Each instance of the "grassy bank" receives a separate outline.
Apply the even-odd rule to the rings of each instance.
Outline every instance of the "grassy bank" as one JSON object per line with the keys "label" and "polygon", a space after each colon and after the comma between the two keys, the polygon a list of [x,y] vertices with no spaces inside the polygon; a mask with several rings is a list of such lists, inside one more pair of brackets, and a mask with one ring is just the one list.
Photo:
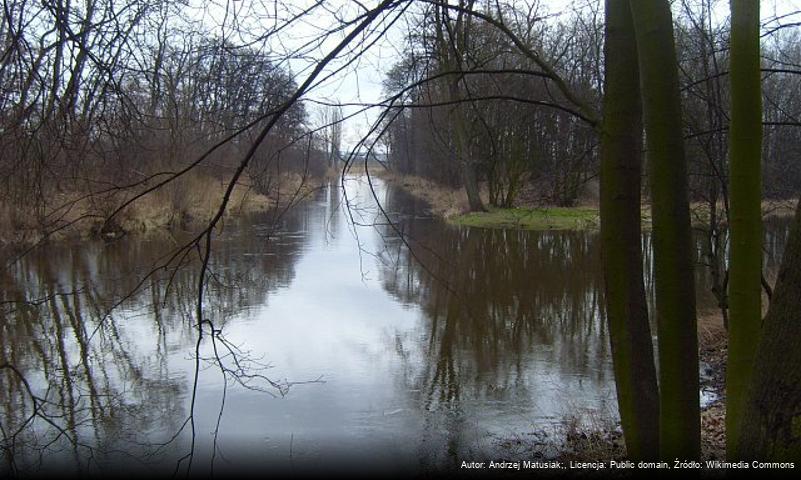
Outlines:
{"label": "grassy bank", "polygon": [[[455,225],[485,228],[507,228],[537,230],[561,230],[598,228],[599,216],[597,206],[562,207],[517,206],[509,209],[490,208],[488,212],[469,212],[469,202],[463,189],[453,189],[424,178],[382,171],[377,174],[388,183],[404,190],[410,194],[427,202],[430,206],[431,213]],[[484,203],[488,205],[488,192],[482,188],[481,195]]]}
{"label": "grassy bank", "polygon": [[[102,194],[76,190],[50,194],[37,206],[0,203],[0,246],[26,246],[45,241],[108,235],[116,237],[130,233],[142,233],[157,230],[173,229],[192,230],[200,229],[216,214],[225,194],[227,183],[213,177],[200,174],[192,174],[179,179],[134,201],[114,216],[113,221],[105,222],[115,210],[136,195],[133,191],[115,191]],[[304,198],[321,183],[319,179],[304,178],[297,174],[286,174],[273,179],[257,191],[252,182],[245,180],[235,186],[225,213],[227,219],[253,214],[288,205]]]}
{"label": "grassy bank", "polygon": [[[442,218],[453,224],[470,227],[510,229],[545,230],[579,230],[596,229],[601,226],[598,205],[585,205],[573,207],[563,207],[520,205],[513,208],[491,208],[486,212],[469,212],[467,197],[462,189],[453,189],[419,177],[397,174],[390,172],[380,172],[378,175],[390,184],[403,189],[412,195],[429,203],[432,214]],[[790,216],[794,214],[796,201],[767,201],[763,202],[763,214],[765,218],[772,216]],[[703,227],[709,224],[710,208],[708,204],[694,202],[691,206],[691,219],[695,227]],[[643,229],[650,229],[651,218],[650,205],[643,205],[642,210]],[[725,207],[720,203],[717,214],[721,215]],[[482,191],[483,201],[488,204],[486,191]]]}
{"label": "grassy bank", "polygon": [[[578,206],[576,207],[517,207],[508,209],[490,208],[488,212],[470,212],[457,214],[447,218],[450,223],[471,227],[490,228],[506,228],[536,230],[579,230],[596,229],[600,227],[600,213],[597,206]],[[774,217],[793,217],[796,201],[763,201],[763,218]],[[708,228],[710,216],[710,208],[707,204],[692,203],[691,208],[691,220],[694,227],[701,228]],[[651,230],[651,213],[649,205],[642,205],[642,230]],[[721,216],[724,212],[722,204],[716,215]]]}
{"label": "grassy bank", "polygon": [[539,230],[566,230],[589,229],[597,228],[599,224],[599,214],[597,209],[592,207],[559,207],[537,208],[516,207],[508,209],[491,209],[487,212],[474,212],[457,215],[447,219],[453,224],[473,227],[492,228],[505,228]]}

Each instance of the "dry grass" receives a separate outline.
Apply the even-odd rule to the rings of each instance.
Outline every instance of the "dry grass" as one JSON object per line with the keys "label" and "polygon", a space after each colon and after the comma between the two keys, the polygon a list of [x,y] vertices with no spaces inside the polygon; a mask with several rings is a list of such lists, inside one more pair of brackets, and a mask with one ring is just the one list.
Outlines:
{"label": "dry grass", "polygon": [[[762,215],[764,219],[771,217],[790,217],[794,215],[797,203],[797,199],[790,199],[786,200],[763,200],[761,205]],[[709,223],[710,212],[710,208],[709,204],[701,202],[693,202],[690,204],[691,218],[694,225],[704,226]],[[721,200],[717,207],[717,214],[720,220],[725,220],[725,206]],[[649,210],[651,207],[643,207]]]}
{"label": "dry grass", "polygon": [[[120,224],[126,231],[144,231],[164,227],[175,227],[190,228],[207,222],[216,214],[228,184],[208,176],[193,175],[181,179],[154,193],[138,200],[123,213]],[[247,185],[236,185],[232,193],[226,214],[248,213],[265,210],[275,205],[275,201],[267,196],[257,193]]]}
{"label": "dry grass", "polygon": [[[164,189],[135,202],[123,217],[123,228],[127,230],[147,231],[154,228],[173,227],[192,229],[206,224],[217,213],[229,183],[211,177],[196,175],[186,177]],[[312,180],[296,174],[285,174],[266,183],[266,194],[257,192],[250,181],[246,179],[235,185],[225,212],[226,217],[246,215],[284,206],[305,196],[315,187]]]}
{"label": "dry grass", "polygon": [[598,461],[621,460],[626,458],[625,447],[622,432],[609,415],[602,415],[595,413],[581,420],[575,416],[564,419],[561,428],[564,439],[563,448],[557,457],[560,461]]}
{"label": "dry grass", "polygon": [[46,204],[20,203],[13,203],[4,199],[0,200],[0,246],[24,246],[33,244],[41,241],[45,238],[58,239],[79,235],[81,232],[88,231],[90,224],[100,217],[84,196],[74,192],[69,193],[58,193],[51,196]]}
{"label": "dry grass", "polygon": [[[66,238],[85,237],[96,234],[107,217],[132,196],[131,192],[121,192],[100,196],[91,196],[83,192],[71,192],[52,195],[48,200],[48,205],[39,209],[39,214],[30,207],[0,204],[0,221],[4,227],[0,232],[0,245],[31,245],[44,239],[59,240]],[[156,191],[139,198],[117,215],[115,227],[125,232],[142,232],[176,228],[193,230],[202,227],[217,213],[227,187],[227,183],[206,175],[192,174],[179,179]],[[286,174],[268,181],[266,194],[256,192],[251,183],[246,179],[235,186],[225,213],[228,218],[256,213],[283,206],[303,198],[315,187],[315,181],[304,179],[298,174]]]}
{"label": "dry grass", "polygon": [[378,175],[388,183],[401,188],[410,194],[425,201],[430,205],[431,211],[436,217],[449,218],[459,215],[470,209],[466,193],[463,189],[453,189],[424,178],[410,175],[401,175],[387,171],[381,171]]}

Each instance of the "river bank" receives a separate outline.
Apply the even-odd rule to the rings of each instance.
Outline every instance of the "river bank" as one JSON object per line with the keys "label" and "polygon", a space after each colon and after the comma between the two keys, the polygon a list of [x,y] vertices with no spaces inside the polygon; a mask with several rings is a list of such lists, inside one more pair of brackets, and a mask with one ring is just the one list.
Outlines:
{"label": "river bank", "polygon": [[[623,461],[627,459],[622,430],[616,415],[609,412],[582,412],[583,418],[578,416],[567,418],[556,429],[530,431],[526,435],[499,439],[499,448],[504,458],[532,458],[556,460],[564,463],[573,462]],[[701,460],[724,460],[726,451],[725,417],[726,411],[725,374],[727,351],[727,335],[719,311],[699,312],[698,323],[701,399]]]}
{"label": "river bank", "polygon": [[[452,189],[421,178],[382,173],[381,177],[386,181],[429,203],[431,214],[443,218],[452,224],[485,228],[505,228],[539,230],[593,230],[599,227],[598,207],[588,205],[570,208],[522,206],[511,209],[494,209],[485,213],[467,213],[468,205],[466,195],[462,190]],[[578,412],[575,417],[568,418],[556,429],[533,431],[520,437],[498,439],[501,450],[509,458],[549,458],[559,460],[592,461],[626,458],[622,431],[615,412]],[[725,376],[727,357],[727,333],[719,309],[698,309],[698,323],[700,375],[702,459],[707,460],[725,460],[726,441],[725,424],[726,405]],[[796,201],[764,201],[763,206],[763,218],[793,216]],[[695,202],[692,206],[692,218],[695,226],[703,227],[709,220],[709,206]],[[643,205],[643,230],[650,229],[650,206]]]}
{"label": "river bank", "polygon": [[[309,200],[287,211],[276,230],[265,215],[259,223],[242,222],[242,236],[229,224],[214,244],[214,287],[207,290],[205,303],[211,321],[250,358],[264,359],[275,364],[268,377],[298,381],[287,397],[272,398],[263,391],[231,386],[219,436],[234,465],[267,471],[289,464],[367,468],[362,459],[372,459],[371,468],[405,468],[413,473],[464,472],[457,467],[461,461],[546,460],[605,461],[626,458],[617,418],[614,384],[604,320],[598,237],[594,231],[534,232],[455,229],[431,219],[426,204],[376,181],[371,186],[362,178],[348,178],[343,183],[329,182]],[[67,242],[38,249],[10,268],[7,299],[36,299],[51,294],[56,301],[29,302],[31,309],[8,311],[7,356],[24,359],[26,371],[44,372],[49,384],[59,385],[64,352],[87,350],[87,375],[69,376],[77,392],[92,392],[90,385],[103,385],[94,400],[110,412],[116,398],[133,400],[144,409],[124,409],[120,425],[134,425],[136,446],[162,442],[180,429],[193,393],[194,310],[197,280],[194,267],[170,272],[137,291],[141,274],[174,245],[174,237],[169,235],[129,236],[116,243]],[[704,458],[720,458],[723,447],[725,329],[707,301],[699,307],[704,408]],[[418,265],[388,227],[375,226],[380,213],[373,203],[373,195],[386,201],[386,211],[399,213],[399,231],[413,233],[450,263]],[[213,369],[196,378],[202,408],[197,416],[201,431],[212,432],[220,418],[220,390],[225,387]],[[106,417],[83,411],[86,428],[82,441],[129,454],[140,452],[104,428]],[[84,333],[102,322],[112,326],[125,355],[109,356],[101,337],[84,345]],[[135,291],[113,317],[105,317],[106,306]],[[190,439],[184,435],[166,455],[180,457]],[[216,450],[213,443],[198,443],[199,458]],[[65,402],[60,419],[76,414],[74,404]],[[365,246],[389,255],[364,258]],[[112,379],[112,384],[89,376],[93,371]],[[25,410],[8,403],[5,416]],[[37,356],[24,356],[42,345],[48,348]],[[141,375],[129,377],[130,364],[140,368]],[[158,355],[163,344],[173,353]]]}
{"label": "river bank", "polygon": [[[388,183],[404,190],[410,194],[429,203],[431,213],[455,225],[484,228],[540,230],[575,230],[598,229],[600,225],[600,216],[597,198],[584,198],[577,206],[565,207],[535,205],[522,202],[512,208],[503,208],[489,207],[487,212],[470,212],[466,194],[463,189],[455,189],[417,176],[401,175],[386,170],[377,174]],[[773,216],[790,217],[795,213],[796,200],[765,200],[762,209],[764,218]],[[709,205],[694,201],[691,205],[691,220],[696,227],[708,226],[710,215]],[[644,230],[650,229],[651,216],[650,205],[643,203],[641,216]],[[481,193],[484,204],[488,205],[488,195],[484,188]],[[720,203],[717,214],[724,212],[724,206]]]}
{"label": "river bank", "polygon": [[[136,199],[108,221],[113,212],[136,195],[135,191],[114,190],[110,192],[70,191],[55,193],[42,200],[38,206],[0,203],[0,247],[16,248],[29,246],[48,241],[97,237],[112,239],[133,233],[140,234],[161,230],[196,230],[202,228],[218,211],[228,186],[227,182],[201,174],[188,175]],[[329,175],[320,178],[306,177],[294,173],[281,175],[256,189],[255,182],[246,179],[234,186],[225,213],[225,220],[254,214],[276,208],[285,208],[305,198],[320,186]]]}

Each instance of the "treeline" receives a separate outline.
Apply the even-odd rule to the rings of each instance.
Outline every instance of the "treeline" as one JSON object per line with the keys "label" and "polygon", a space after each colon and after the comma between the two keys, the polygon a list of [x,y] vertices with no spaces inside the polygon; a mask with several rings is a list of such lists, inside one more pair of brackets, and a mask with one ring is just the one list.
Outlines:
{"label": "treeline", "polygon": [[[483,2],[461,2],[462,8],[443,9],[432,2],[420,11],[408,36],[404,57],[387,75],[384,88],[393,102],[384,137],[392,168],[399,173],[421,176],[452,187],[477,188],[478,183],[485,185],[492,206],[509,207],[519,202],[566,206],[574,205],[585,197],[596,198],[600,140],[596,129],[602,111],[604,19],[600,4],[558,16],[555,20],[543,20],[543,12],[517,10],[508,4],[497,7]],[[684,0],[673,5],[685,139],[689,166],[691,199],[702,203],[726,203],[729,92],[728,79],[730,21],[714,17],[717,2]],[[762,57],[764,110],[763,175],[766,198],[785,200],[801,188],[801,156],[799,130],[801,74],[801,54],[798,29],[767,29],[762,37]],[[571,99],[554,83],[557,76],[572,94]],[[483,209],[485,205],[472,201],[471,209]],[[476,187],[469,185],[474,176]]]}
{"label": "treeline", "polygon": [[[76,211],[103,219],[127,200],[186,168],[206,153],[212,151],[192,172],[165,188],[164,200],[180,209],[193,188],[206,190],[210,181],[231,178],[231,172],[252,145],[258,130],[298,87],[280,58],[273,58],[264,43],[238,43],[223,34],[207,31],[184,3],[143,0],[112,2],[103,0],[39,2],[27,0],[4,0],[0,26],[0,173],[5,220],[8,226],[33,225],[46,231],[61,227],[68,218],[76,219]],[[249,164],[245,184],[256,192],[267,193],[279,173],[320,174],[325,170],[325,146],[308,140],[307,114],[302,103],[297,103],[282,115]]]}

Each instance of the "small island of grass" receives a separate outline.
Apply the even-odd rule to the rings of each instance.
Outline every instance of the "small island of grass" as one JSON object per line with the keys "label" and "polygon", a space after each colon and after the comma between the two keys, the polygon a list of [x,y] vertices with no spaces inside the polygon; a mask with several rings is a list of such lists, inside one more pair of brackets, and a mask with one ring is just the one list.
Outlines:
{"label": "small island of grass", "polygon": [[520,207],[507,209],[492,209],[487,212],[473,212],[450,217],[448,221],[457,225],[488,228],[511,228],[533,230],[582,230],[599,228],[599,212],[597,208],[589,207],[547,207],[543,208],[529,207]]}

